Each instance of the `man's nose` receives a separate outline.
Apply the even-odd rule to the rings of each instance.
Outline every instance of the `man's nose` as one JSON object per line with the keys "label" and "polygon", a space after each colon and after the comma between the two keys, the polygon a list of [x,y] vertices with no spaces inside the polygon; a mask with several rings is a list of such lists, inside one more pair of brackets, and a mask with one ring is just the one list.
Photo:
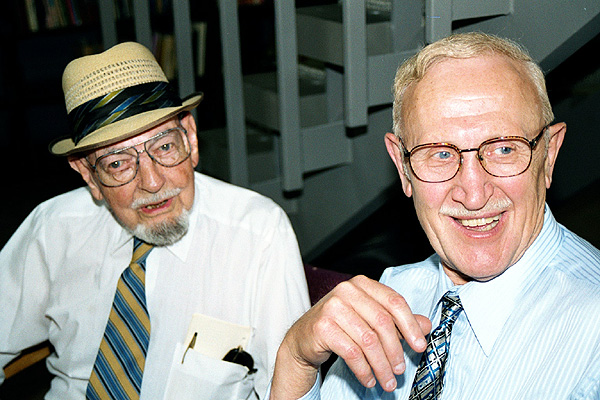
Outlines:
{"label": "man's nose", "polygon": [[462,153],[462,164],[457,174],[454,179],[454,186],[452,195],[454,200],[463,204],[466,209],[475,210],[482,208],[493,194],[493,186],[491,180],[492,176],[486,172],[481,163],[477,151],[468,151]]}
{"label": "man's nose", "polygon": [[139,160],[138,173],[140,180],[140,184],[142,189],[152,193],[156,193],[161,189],[165,182],[165,178],[163,172],[164,167],[161,166],[150,157],[146,151],[139,151]]}

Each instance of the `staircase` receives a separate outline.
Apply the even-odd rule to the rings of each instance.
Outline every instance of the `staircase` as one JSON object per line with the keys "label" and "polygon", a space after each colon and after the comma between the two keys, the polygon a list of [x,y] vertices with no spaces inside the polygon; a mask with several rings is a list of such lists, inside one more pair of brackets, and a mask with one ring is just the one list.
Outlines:
{"label": "staircase", "polygon": [[257,191],[271,197],[287,211],[296,231],[303,255],[308,259],[316,255],[371,213],[385,200],[388,187],[397,184],[397,174],[385,150],[382,136],[391,129],[391,86],[397,66],[425,44],[452,33],[479,30],[515,39],[527,47],[545,71],[551,70],[600,32],[600,2],[583,0],[562,1],[506,0],[350,0],[308,7],[295,7],[293,1],[274,0],[277,61],[277,72],[241,76],[236,0],[221,0],[219,4],[221,23],[227,121],[226,131],[218,130],[200,133],[202,170],[214,176]]}

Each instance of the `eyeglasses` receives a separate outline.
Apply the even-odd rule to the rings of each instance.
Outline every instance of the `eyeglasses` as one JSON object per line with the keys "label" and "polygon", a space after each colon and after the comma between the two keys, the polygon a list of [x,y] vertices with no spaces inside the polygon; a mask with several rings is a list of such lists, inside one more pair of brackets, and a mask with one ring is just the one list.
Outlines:
{"label": "eyeglasses", "polygon": [[415,177],[423,182],[438,183],[450,180],[456,176],[463,162],[463,153],[470,152],[477,152],[477,158],[484,170],[489,174],[496,177],[510,177],[520,175],[528,169],[531,163],[532,155],[547,127],[546,125],[533,140],[518,136],[508,136],[493,138],[485,141],[477,148],[461,149],[450,143],[430,143],[418,145],[409,152],[400,138],[404,156],[407,160]]}
{"label": "eyeglasses", "polygon": [[[185,161],[191,155],[191,150],[187,136],[187,131],[182,127],[174,127],[166,130],[144,141],[131,146],[113,151],[103,155],[98,158],[93,165],[88,161],[102,184],[107,187],[117,187],[122,186],[134,180],[137,174],[139,167],[139,160],[140,154],[146,152],[151,160],[164,167],[174,167]],[[144,150],[138,151],[135,147],[144,144]]]}
{"label": "eyeglasses", "polygon": [[252,356],[248,353],[240,346],[232,349],[224,356],[222,360],[238,364],[244,366],[248,368],[250,374],[254,373],[258,370],[254,366],[254,362]]}

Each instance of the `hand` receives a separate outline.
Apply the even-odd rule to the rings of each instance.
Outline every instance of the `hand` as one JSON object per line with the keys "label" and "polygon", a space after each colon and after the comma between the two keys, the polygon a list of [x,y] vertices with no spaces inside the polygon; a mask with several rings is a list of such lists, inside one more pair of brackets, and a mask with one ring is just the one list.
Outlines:
{"label": "hand", "polygon": [[270,399],[298,398],[307,392],[314,384],[319,366],[329,358],[333,352],[342,357],[364,387],[374,387],[377,378],[384,390],[393,391],[396,386],[395,376],[403,373],[405,369],[404,354],[400,340],[404,339],[414,351],[423,352],[426,347],[425,335],[431,331],[431,323],[426,317],[413,314],[403,297],[387,286],[363,276],[357,276],[348,281],[341,283],[298,320],[291,328],[284,339],[278,353]]}

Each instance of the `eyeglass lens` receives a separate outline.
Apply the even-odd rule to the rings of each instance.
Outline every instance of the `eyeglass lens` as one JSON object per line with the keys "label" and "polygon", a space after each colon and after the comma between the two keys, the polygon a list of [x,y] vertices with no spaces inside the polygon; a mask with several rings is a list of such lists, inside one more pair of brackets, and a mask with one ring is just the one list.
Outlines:
{"label": "eyeglass lens", "polygon": [[[95,164],[95,169],[99,179],[105,185],[111,187],[123,185],[133,180],[137,173],[139,161],[139,153],[134,147],[130,147],[109,153],[98,158]],[[184,129],[177,127],[168,130],[144,142],[144,150],[152,160],[161,165],[167,167],[173,167],[183,162],[189,156],[190,151]]]}

